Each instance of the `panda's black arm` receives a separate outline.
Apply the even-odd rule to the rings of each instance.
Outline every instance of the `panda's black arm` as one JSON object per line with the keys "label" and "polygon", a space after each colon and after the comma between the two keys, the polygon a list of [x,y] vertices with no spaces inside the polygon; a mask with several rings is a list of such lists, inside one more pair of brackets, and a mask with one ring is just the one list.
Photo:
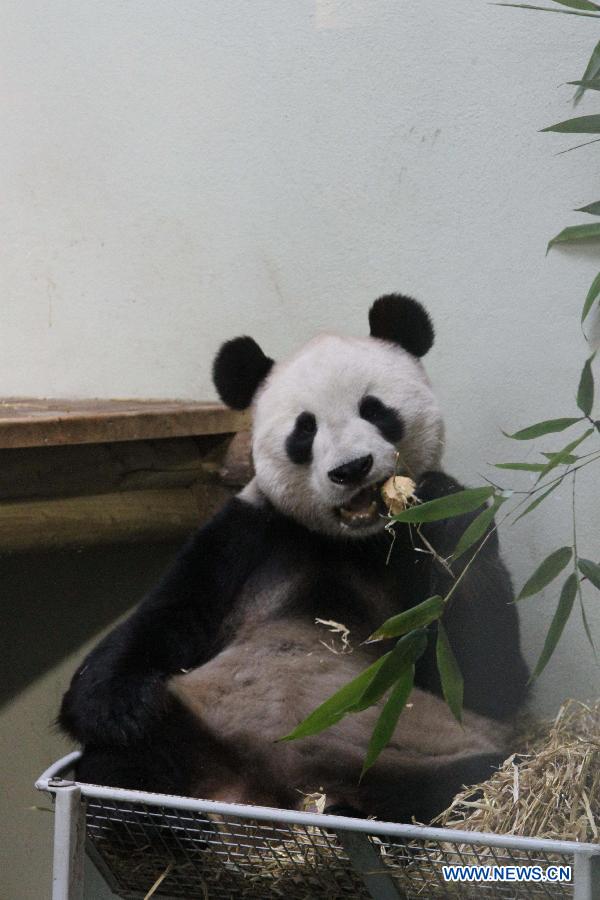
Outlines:
{"label": "panda's black arm", "polygon": [[170,674],[205,662],[215,651],[218,632],[240,588],[264,551],[269,512],[235,497],[189,540],[161,582],[142,602],[133,614],[104,638],[78,668],[64,697],[59,716],[59,725],[80,743],[99,745],[127,744],[144,736],[162,717],[172,702],[165,686],[165,680]]}
{"label": "panda's black arm", "polygon": [[[510,577],[501,559],[497,534],[492,532],[481,551],[462,578],[452,597],[450,606],[444,617],[445,627],[464,679],[464,705],[473,711],[499,719],[507,718],[515,712],[526,698],[529,672],[521,654],[518,618]],[[423,526],[422,531],[429,542],[441,556],[449,557],[463,533],[481,510],[468,514]],[[425,473],[418,486],[417,493],[424,502],[464,489],[455,479],[441,472]],[[425,596],[446,595],[453,585],[452,578],[441,564],[430,559],[427,568]],[[418,668],[417,679],[420,686],[442,693],[435,658],[434,641],[430,645]],[[470,555],[466,555],[452,566],[456,577],[461,574]]]}

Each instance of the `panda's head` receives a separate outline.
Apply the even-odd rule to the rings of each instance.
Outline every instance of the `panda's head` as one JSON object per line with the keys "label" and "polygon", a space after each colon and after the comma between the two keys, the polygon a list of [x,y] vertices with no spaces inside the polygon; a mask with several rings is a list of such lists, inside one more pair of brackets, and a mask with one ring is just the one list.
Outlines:
{"label": "panda's head", "polygon": [[443,421],[420,358],[433,344],[433,326],[424,308],[413,299],[399,295],[387,295],[376,300],[369,312],[370,337],[356,338],[325,334],[317,336],[288,360],[275,364],[250,337],[240,337],[223,344],[214,362],[213,379],[222,400],[235,410],[254,406],[252,448],[258,489],[277,509],[315,531],[337,537],[363,537],[383,528],[385,521],[379,490],[383,482],[397,471],[417,479],[421,473],[438,466],[443,447]]}

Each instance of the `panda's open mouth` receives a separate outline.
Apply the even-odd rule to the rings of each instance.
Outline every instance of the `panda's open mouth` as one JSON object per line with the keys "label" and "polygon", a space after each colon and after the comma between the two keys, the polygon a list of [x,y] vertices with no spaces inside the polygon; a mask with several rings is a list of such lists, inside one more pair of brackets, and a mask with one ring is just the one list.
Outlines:
{"label": "panda's open mouth", "polygon": [[342,505],[336,508],[336,513],[343,524],[351,528],[358,528],[373,524],[385,510],[381,496],[381,487],[384,482],[378,482],[361,489]]}

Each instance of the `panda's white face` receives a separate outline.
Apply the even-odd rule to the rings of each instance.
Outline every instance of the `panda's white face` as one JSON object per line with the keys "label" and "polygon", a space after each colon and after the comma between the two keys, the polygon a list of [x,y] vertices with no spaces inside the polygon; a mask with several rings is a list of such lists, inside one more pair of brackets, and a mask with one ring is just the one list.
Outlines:
{"label": "panda's white face", "polygon": [[386,522],[379,495],[380,485],[397,470],[417,479],[422,472],[438,467],[443,447],[443,421],[421,361],[394,343],[371,337],[362,339],[323,335],[315,338],[290,359],[274,366],[258,393],[254,407],[253,450],[257,487],[279,510],[317,532],[337,537],[362,537],[382,529]]}

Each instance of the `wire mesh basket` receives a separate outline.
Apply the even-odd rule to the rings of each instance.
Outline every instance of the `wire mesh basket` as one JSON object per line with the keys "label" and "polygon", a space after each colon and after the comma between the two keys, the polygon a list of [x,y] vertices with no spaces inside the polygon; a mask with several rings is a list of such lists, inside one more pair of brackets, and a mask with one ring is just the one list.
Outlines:
{"label": "wire mesh basket", "polygon": [[[52,794],[55,804],[53,900],[79,900],[84,896],[83,857],[86,850],[116,896],[129,900],[143,900],[148,897],[193,900],[259,900],[278,897],[287,900],[370,900],[399,900],[403,898],[503,898],[570,897],[576,900],[600,900],[600,845],[458,831],[248,806],[103,787],[75,782],[67,778],[79,754],[74,752],[55,763],[40,778],[35,786]],[[453,881],[466,871],[459,867],[475,867],[466,874],[474,881]]]}

